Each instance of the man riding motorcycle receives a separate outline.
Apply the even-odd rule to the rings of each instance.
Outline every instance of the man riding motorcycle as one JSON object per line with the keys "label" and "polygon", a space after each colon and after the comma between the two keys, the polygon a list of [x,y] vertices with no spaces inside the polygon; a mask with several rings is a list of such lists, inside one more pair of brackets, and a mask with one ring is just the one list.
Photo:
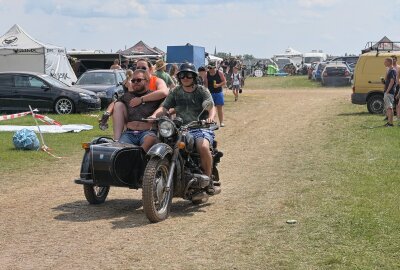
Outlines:
{"label": "man riding motorcycle", "polygon": [[[208,89],[197,84],[197,78],[198,74],[194,65],[190,63],[182,63],[177,74],[179,84],[180,85],[173,89],[162,104],[160,108],[155,111],[151,117],[155,118],[167,113],[171,108],[175,108],[176,116],[182,118],[184,125],[192,121],[196,121],[201,113],[200,119],[206,120],[207,123],[213,123],[216,111],[214,105],[211,94]],[[197,128],[189,131],[194,138],[196,149],[200,156],[201,167],[204,173],[205,174],[210,177],[212,172],[212,158],[210,150],[210,145],[212,145],[215,137],[214,132],[208,129]],[[220,193],[220,187],[215,185],[211,185],[208,191],[209,194]],[[205,101],[213,105],[204,110],[203,105]]]}

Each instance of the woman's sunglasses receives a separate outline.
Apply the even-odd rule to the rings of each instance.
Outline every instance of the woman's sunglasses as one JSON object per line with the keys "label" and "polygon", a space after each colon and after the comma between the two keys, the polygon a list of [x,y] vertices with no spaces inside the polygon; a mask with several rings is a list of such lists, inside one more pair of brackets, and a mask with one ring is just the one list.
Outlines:
{"label": "woman's sunglasses", "polygon": [[143,70],[147,70],[147,67],[143,66],[138,66],[140,67],[136,67],[136,69]]}
{"label": "woman's sunglasses", "polygon": [[146,79],[139,78],[137,79],[132,79],[131,82],[134,83],[141,83],[142,81],[146,81]]}
{"label": "woman's sunglasses", "polygon": [[194,76],[193,73],[189,72],[181,72],[178,74],[178,78],[180,79],[184,79],[185,77],[189,79],[193,79]]}

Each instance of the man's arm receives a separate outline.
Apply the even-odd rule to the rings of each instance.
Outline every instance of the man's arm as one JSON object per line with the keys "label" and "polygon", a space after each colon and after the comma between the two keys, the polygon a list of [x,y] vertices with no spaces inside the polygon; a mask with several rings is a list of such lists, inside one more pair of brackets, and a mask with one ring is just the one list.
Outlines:
{"label": "man's arm", "polygon": [[139,105],[143,102],[147,102],[160,100],[166,97],[169,93],[169,91],[165,83],[162,79],[158,78],[157,77],[156,84],[157,90],[147,94],[148,95],[143,96],[140,98],[135,98],[131,100],[129,104],[131,107],[135,107]]}
{"label": "man's arm", "polygon": [[208,110],[209,116],[207,120],[205,121],[209,122],[207,123],[214,122],[215,117],[216,113],[216,110],[214,105],[212,108]]}
{"label": "man's arm", "polygon": [[226,84],[226,79],[224,75],[221,71],[218,70],[217,72],[218,72],[221,79],[222,80],[221,83],[220,83],[215,86],[220,87],[227,85]]}
{"label": "man's arm", "polygon": [[166,114],[167,113],[167,109],[164,107],[162,106],[158,108],[149,118],[157,118]]}
{"label": "man's arm", "polygon": [[385,93],[388,94],[390,90],[390,88],[391,90],[394,84],[394,80],[395,79],[391,78],[387,89],[385,89]]}

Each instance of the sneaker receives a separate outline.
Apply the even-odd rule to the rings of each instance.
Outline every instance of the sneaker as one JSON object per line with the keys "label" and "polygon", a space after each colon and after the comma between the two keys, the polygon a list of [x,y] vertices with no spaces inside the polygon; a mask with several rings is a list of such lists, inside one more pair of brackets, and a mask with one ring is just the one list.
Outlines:
{"label": "sneaker", "polygon": [[99,121],[99,127],[101,130],[105,130],[109,127],[108,126],[107,122],[110,116],[111,115],[107,112],[105,112],[102,116],[102,117]]}
{"label": "sneaker", "polygon": [[225,127],[225,125],[222,121],[222,123],[220,123],[220,127]]}
{"label": "sneaker", "polygon": [[393,127],[393,124],[387,123],[383,126],[388,127]]}

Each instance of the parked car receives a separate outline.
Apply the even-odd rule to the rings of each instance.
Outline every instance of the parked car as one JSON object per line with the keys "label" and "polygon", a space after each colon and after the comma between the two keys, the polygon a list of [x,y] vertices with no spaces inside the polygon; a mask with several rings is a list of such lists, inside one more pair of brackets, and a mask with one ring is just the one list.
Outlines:
{"label": "parked car", "polygon": [[352,75],[347,64],[340,61],[340,62],[328,62],[322,72],[321,81],[322,81],[322,85],[339,86],[350,85],[351,83],[351,77]]}
{"label": "parked car", "polygon": [[83,73],[75,84],[77,87],[92,91],[96,93],[101,100],[101,107],[104,108],[108,106],[113,100],[116,100],[124,93],[122,85],[123,80],[126,78],[124,70],[118,70],[103,69],[99,70],[93,70],[87,71]]}
{"label": "parked car", "polygon": [[76,112],[82,112],[96,110],[100,110],[100,100],[94,92],[89,91],[74,87],[69,86],[54,78],[49,75],[35,72],[0,72],[0,111],[25,111],[29,110],[29,104],[32,108],[36,108],[42,111],[53,111],[59,114],[68,114]]}
{"label": "parked car", "polygon": [[324,62],[319,62],[315,67],[312,73],[312,79],[316,81],[321,81],[321,76],[322,72],[326,65],[326,63]]}
{"label": "parked car", "polygon": [[352,73],[356,65],[359,58],[359,56],[340,56],[342,57],[337,57],[332,59],[331,62],[336,62],[341,61],[347,63]]}

